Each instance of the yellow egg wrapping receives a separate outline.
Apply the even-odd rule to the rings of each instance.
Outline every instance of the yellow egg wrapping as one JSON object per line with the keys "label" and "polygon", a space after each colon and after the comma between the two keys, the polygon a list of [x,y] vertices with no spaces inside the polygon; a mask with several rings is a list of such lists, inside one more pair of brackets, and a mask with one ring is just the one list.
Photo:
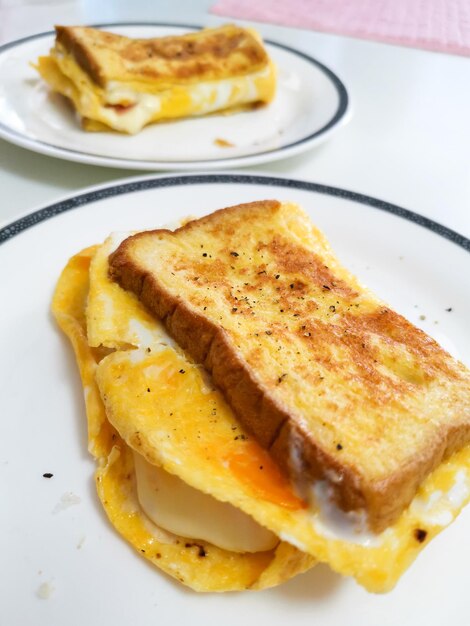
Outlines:
{"label": "yellow egg wrapping", "polygon": [[[98,494],[109,519],[119,533],[135,548],[139,555],[151,561],[160,569],[196,591],[224,591],[248,589],[261,589],[275,585],[313,566],[316,559],[281,541],[274,550],[255,553],[237,553],[221,549],[207,542],[180,537],[156,527],[141,510],[136,493],[133,457],[130,449],[107,419],[106,412],[95,379],[97,368],[110,350],[90,347],[87,340],[85,310],[90,290],[89,272],[90,264],[97,247],[91,247],[72,257],[62,273],[56,288],[52,308],[59,325],[72,343],[76,356],[85,393],[89,438],[89,449],[97,460],[96,482]],[[98,280],[106,282],[107,277],[97,271]],[[108,356],[116,356],[127,352],[116,352]],[[143,312],[141,321],[146,318]]]}
{"label": "yellow egg wrapping", "polygon": [[[112,458],[98,472],[100,496],[113,524],[136,548],[166,571],[194,588],[215,590],[217,580],[237,563],[236,571],[223,589],[260,587],[278,583],[313,564],[314,558],[327,563],[338,573],[352,576],[369,591],[379,592],[390,590],[428,541],[451,522],[470,499],[470,447],[466,447],[442,464],[424,481],[412,503],[395,524],[379,535],[346,533],[332,523],[317,506],[307,506],[298,499],[267,453],[242,429],[220,393],[213,388],[204,371],[189,361],[165,334],[159,322],[150,322],[148,313],[137,300],[109,280],[107,270],[107,256],[114,244],[109,238],[102,248],[89,249],[71,259],[59,282],[54,302],[54,311],[59,322],[74,344],[86,393],[91,451],[106,450],[106,458],[114,451]],[[146,545],[152,535],[135,499],[131,476],[132,458],[126,444],[145,456],[147,460],[178,476],[193,487],[239,508],[283,540],[274,554],[236,556],[218,549],[208,549],[203,567],[208,567],[213,557],[213,577],[207,569],[201,586],[201,560],[192,548],[158,546],[159,553],[169,555],[155,560],[155,550],[148,556]],[[94,344],[132,347],[105,355],[96,362],[96,352],[89,348],[84,323],[83,305],[88,296],[87,318],[94,318]],[[90,259],[96,249],[88,287],[88,270],[84,258]],[[134,513],[126,518],[121,511],[130,507]],[[104,308],[100,294],[105,294],[108,303]],[[114,312],[111,318],[106,317],[105,310]],[[179,574],[169,570],[171,562]]]}

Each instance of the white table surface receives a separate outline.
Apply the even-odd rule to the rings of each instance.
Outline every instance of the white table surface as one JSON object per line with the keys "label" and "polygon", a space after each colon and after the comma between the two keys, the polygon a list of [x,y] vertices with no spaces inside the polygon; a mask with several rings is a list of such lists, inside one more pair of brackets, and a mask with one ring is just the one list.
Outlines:
{"label": "white table surface", "polygon": [[[354,114],[350,123],[326,143],[299,156],[246,170],[269,172],[346,188],[387,200],[429,217],[465,235],[470,237],[470,62],[468,58],[446,55],[294,29],[259,24],[259,29],[263,35],[307,52],[332,68],[345,82],[352,97]],[[0,44],[38,32],[50,30],[53,24],[62,23],[70,24],[127,21],[170,21],[176,23],[213,25],[226,21],[208,13],[212,0],[180,0],[173,2],[134,0],[84,0],[80,1],[0,0]],[[0,226],[27,212],[87,186],[138,174],[138,172],[77,164],[32,153],[0,140],[0,187],[2,194],[0,205]]]}

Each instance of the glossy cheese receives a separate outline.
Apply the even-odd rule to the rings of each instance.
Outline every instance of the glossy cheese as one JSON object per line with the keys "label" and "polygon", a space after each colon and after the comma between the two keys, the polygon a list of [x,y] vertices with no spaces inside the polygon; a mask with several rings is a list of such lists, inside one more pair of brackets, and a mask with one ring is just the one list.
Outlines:
{"label": "glossy cheese", "polygon": [[271,532],[259,525],[250,517],[228,503],[217,500],[211,496],[191,487],[179,478],[147,462],[142,455],[134,452],[134,461],[139,503],[149,518],[160,527],[166,530],[185,537],[202,539],[227,550],[235,552],[260,552],[273,549],[279,543],[279,539]]}

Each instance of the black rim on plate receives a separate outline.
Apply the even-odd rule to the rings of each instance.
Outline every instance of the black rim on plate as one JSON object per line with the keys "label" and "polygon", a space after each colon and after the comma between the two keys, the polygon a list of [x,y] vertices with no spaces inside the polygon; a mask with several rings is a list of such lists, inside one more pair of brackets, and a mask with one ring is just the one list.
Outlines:
{"label": "black rim on plate", "polygon": [[396,215],[425,228],[470,252],[470,239],[422,215],[388,202],[362,194],[339,188],[306,181],[270,176],[242,174],[189,174],[184,175],[149,178],[122,183],[83,193],[37,210],[12,222],[8,225],[0,229],[0,244],[9,240],[27,229],[67,211],[101,200],[133,192],[159,188],[212,183],[261,185],[297,189],[345,199]]}
{"label": "black rim on plate", "polygon": [[[307,136],[278,148],[243,156],[212,159],[183,161],[175,161],[175,163],[198,163],[202,165],[217,161],[233,161],[275,152],[279,154],[294,147],[305,143],[325,133],[339,122],[345,115],[349,106],[349,97],[345,86],[335,73],[319,61],[303,52],[283,44],[264,38],[265,43],[293,54],[303,59],[318,68],[331,82],[335,88],[338,98],[338,102],[336,110],[328,122],[319,129]],[[90,26],[95,28],[124,27],[155,27],[178,28],[196,30],[200,30],[203,26],[169,23],[137,22],[124,22],[122,23],[115,23],[95,24]],[[84,155],[99,159],[118,163],[124,159],[110,156],[94,155],[78,150],[73,150],[42,141],[34,138],[34,144],[55,149],[68,154]],[[46,37],[54,36],[54,31],[47,31],[10,42],[0,47],[0,55],[7,50],[27,42]],[[0,122],[0,127],[5,135],[15,136],[20,139],[28,138],[21,133]],[[135,159],[136,163],[151,163],[159,161],[151,159]]]}

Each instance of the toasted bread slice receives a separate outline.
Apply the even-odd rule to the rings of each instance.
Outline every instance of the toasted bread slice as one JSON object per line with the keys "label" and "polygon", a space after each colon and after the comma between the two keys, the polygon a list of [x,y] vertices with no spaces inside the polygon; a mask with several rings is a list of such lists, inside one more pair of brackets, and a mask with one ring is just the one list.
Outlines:
{"label": "toasted bread slice", "polygon": [[56,26],[56,42],[49,56],[40,57],[36,68],[52,89],[71,99],[81,119],[84,129],[93,131],[112,130],[130,133],[137,133],[146,125],[156,121],[179,118],[247,107],[270,102],[275,94],[276,81],[275,70],[257,33],[230,24],[214,29],[208,29],[183,35],[149,39],[134,39],[92,28]]}
{"label": "toasted bread slice", "polygon": [[198,362],[205,364],[240,420],[272,454],[306,498],[321,498],[326,492],[344,510],[364,514],[370,528],[378,532],[391,524],[411,501],[422,481],[436,466],[470,440],[470,378],[468,370],[448,354],[437,343],[365,289],[335,258],[325,239],[298,207],[269,200],[227,208],[189,223],[175,231],[159,230],[140,233],[125,240],[110,258],[110,275],[121,285],[137,294],[143,303],[160,318],[177,341]]}
{"label": "toasted bread slice", "polygon": [[98,86],[105,87],[111,81],[148,83],[160,89],[176,82],[183,84],[196,81],[216,80],[248,74],[266,67],[269,61],[266,51],[256,36],[248,30],[234,25],[226,25],[218,28],[207,29],[182,35],[148,39],[134,39],[93,28],[77,26],[73,27],[56,26],[57,43],[68,53],[72,55],[80,66],[93,80]]}

